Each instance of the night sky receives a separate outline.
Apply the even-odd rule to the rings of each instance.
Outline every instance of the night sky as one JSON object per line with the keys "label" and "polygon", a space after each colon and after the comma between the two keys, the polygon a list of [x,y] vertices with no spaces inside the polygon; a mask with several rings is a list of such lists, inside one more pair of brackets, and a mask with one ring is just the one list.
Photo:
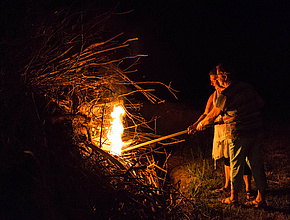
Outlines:
{"label": "night sky", "polygon": [[81,7],[89,3],[91,8],[103,7],[109,9],[115,7],[116,14],[112,16],[112,27],[116,33],[121,31],[125,33],[125,37],[139,37],[138,41],[132,48],[132,53],[148,54],[148,57],[142,59],[138,69],[144,80],[157,80],[167,84],[172,81],[172,87],[180,91],[177,101],[165,91],[160,92],[161,96],[169,101],[185,102],[197,108],[203,109],[208,97],[213,91],[209,81],[208,72],[218,63],[224,61],[234,62],[237,72],[237,78],[253,85],[266,102],[266,114],[289,119],[290,114],[288,113],[289,93],[288,89],[289,83],[290,19],[289,4],[276,1],[272,3],[264,1],[257,3],[253,1],[242,1],[238,3],[234,1],[197,1],[179,0],[155,1],[151,0],[103,1],[54,1],[50,0],[34,1],[22,1],[13,0],[1,2],[1,22],[5,23],[1,29],[1,45],[5,44],[5,38],[8,24],[23,32],[23,28],[17,27],[27,12],[40,8],[47,10],[53,10],[64,6]]}
{"label": "night sky", "polygon": [[136,8],[127,18],[127,22],[132,35],[138,35],[142,46],[140,50],[150,55],[143,63],[141,70],[151,79],[157,79],[168,84],[171,80],[173,87],[179,90],[179,101],[190,103],[194,106],[203,106],[213,90],[209,83],[208,72],[219,62],[228,61],[234,64],[238,79],[248,82],[253,85],[266,102],[265,111],[269,116],[273,115],[289,119],[288,107],[290,98],[287,86],[289,85],[290,25],[289,4],[258,2],[249,1],[222,3],[224,1],[216,1],[197,3],[197,1],[181,1],[173,0],[164,2],[154,1],[135,4]]}

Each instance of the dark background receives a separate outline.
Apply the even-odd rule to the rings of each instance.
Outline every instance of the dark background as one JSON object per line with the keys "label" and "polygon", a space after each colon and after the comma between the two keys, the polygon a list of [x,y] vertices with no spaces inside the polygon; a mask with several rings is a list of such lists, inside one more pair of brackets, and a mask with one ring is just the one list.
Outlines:
{"label": "dark background", "polygon": [[[166,83],[172,82],[173,87],[179,90],[179,101],[189,103],[196,107],[203,107],[208,97],[214,89],[209,84],[208,73],[218,62],[228,61],[234,64],[238,79],[248,82],[254,86],[266,102],[265,115],[275,118],[289,119],[288,107],[289,101],[289,92],[287,88],[289,84],[289,32],[289,4],[277,3],[256,3],[252,1],[233,2],[213,1],[209,2],[205,1],[173,1],[145,1],[135,5],[135,11],[127,15],[126,22],[128,26],[128,32],[139,36],[142,46],[141,50],[150,56],[143,61],[141,71],[151,79],[156,79]],[[133,6],[127,3],[128,10]]]}
{"label": "dark background", "polygon": [[[24,19],[29,14],[39,15],[66,7],[85,9],[91,9],[114,10],[111,23],[113,32],[125,32],[125,38],[138,37],[139,41],[132,46],[132,53],[149,54],[146,58],[142,59],[138,67],[141,78],[146,81],[157,80],[167,84],[172,82],[172,87],[180,91],[178,95],[179,99],[175,100],[168,92],[161,88],[156,94],[171,102],[187,103],[198,109],[203,109],[208,97],[213,91],[213,87],[210,86],[208,72],[219,62],[229,60],[235,64],[238,78],[253,85],[266,102],[265,114],[270,117],[289,120],[288,106],[289,100],[289,93],[287,88],[289,84],[289,24],[289,3],[275,2],[264,2],[243,1],[238,3],[230,1],[203,1],[171,0],[163,1],[141,0],[114,1],[110,0],[88,1],[54,1],[50,0],[34,1],[7,0],[1,2],[1,49],[9,44],[21,44],[21,35],[25,34],[27,26]],[[6,59],[5,54],[1,53],[1,60]]]}

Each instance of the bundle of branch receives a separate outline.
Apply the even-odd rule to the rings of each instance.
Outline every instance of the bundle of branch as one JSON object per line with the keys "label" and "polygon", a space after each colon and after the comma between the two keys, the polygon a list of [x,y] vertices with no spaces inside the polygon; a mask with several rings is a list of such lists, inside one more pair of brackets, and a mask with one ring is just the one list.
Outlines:
{"label": "bundle of branch", "polygon": [[[122,157],[111,155],[106,151],[108,129],[111,119],[110,113],[115,105],[122,105],[126,112],[126,124],[124,135],[125,139],[130,140],[135,143],[142,142],[157,137],[148,123],[138,111],[142,105],[134,99],[134,94],[141,93],[152,103],[159,103],[164,101],[151,93],[155,89],[144,89],[139,85],[147,82],[136,82],[128,78],[130,74],[137,72],[136,65],[141,57],[147,56],[140,54],[130,54],[130,43],[139,39],[136,38],[126,40],[120,43],[118,39],[122,37],[122,33],[104,40],[100,31],[111,14],[105,14],[89,20],[84,12],[68,15],[63,11],[56,14],[50,25],[46,23],[41,25],[35,37],[36,47],[33,57],[25,69],[23,75],[28,86],[33,92],[43,96],[47,100],[48,106],[57,106],[49,112],[51,123],[59,123],[69,119],[72,123],[74,134],[73,139],[83,157],[83,164],[85,168],[104,176],[110,177],[111,183],[117,190],[130,192],[132,200],[150,208],[153,213],[161,209],[166,210],[166,200],[162,198],[163,192],[162,188],[166,178],[166,163],[170,154],[163,148],[156,149],[154,145],[128,153]],[[162,153],[164,157],[163,161],[155,161],[154,155]],[[175,90],[168,86],[161,83],[174,95]]]}

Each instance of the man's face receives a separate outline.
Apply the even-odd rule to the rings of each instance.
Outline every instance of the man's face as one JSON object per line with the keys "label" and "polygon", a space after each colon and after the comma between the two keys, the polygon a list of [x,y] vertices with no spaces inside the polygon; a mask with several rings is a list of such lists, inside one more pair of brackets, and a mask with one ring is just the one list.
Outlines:
{"label": "man's face", "polygon": [[216,91],[219,87],[219,84],[217,80],[217,76],[215,75],[210,75],[210,77],[211,85],[215,87]]}
{"label": "man's face", "polygon": [[224,73],[218,68],[217,69],[217,80],[219,84],[219,85],[224,86],[225,84],[225,78],[222,74]]}

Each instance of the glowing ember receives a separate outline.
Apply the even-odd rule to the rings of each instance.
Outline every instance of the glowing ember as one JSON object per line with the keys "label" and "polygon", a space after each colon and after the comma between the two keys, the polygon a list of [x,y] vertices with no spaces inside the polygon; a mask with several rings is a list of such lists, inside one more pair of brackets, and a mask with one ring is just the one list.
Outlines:
{"label": "glowing ember", "polygon": [[113,154],[121,155],[122,147],[124,144],[122,140],[122,136],[124,128],[122,123],[122,119],[125,114],[125,111],[122,106],[115,106],[113,111],[111,114],[112,120],[110,129],[107,136],[109,140],[111,147],[111,151],[109,151]]}

